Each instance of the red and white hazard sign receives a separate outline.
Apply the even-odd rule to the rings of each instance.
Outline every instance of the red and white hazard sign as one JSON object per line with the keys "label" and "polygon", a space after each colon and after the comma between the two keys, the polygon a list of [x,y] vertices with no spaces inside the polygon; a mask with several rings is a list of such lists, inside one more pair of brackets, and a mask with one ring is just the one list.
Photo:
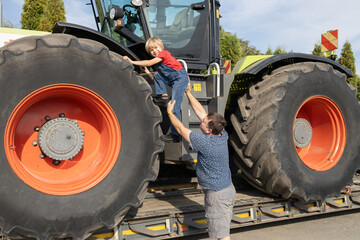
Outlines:
{"label": "red and white hazard sign", "polygon": [[331,51],[337,49],[338,47],[338,30],[334,30],[332,31],[328,31],[328,32],[321,35],[321,52]]}
{"label": "red and white hazard sign", "polygon": [[223,63],[223,67],[225,67],[225,72],[226,74],[230,74],[231,72],[231,60],[224,60]]}

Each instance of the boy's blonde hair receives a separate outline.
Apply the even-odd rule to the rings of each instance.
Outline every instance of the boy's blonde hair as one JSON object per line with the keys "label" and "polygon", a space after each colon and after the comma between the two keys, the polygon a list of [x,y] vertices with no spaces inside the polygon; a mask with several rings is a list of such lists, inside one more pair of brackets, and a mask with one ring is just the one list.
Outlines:
{"label": "boy's blonde hair", "polygon": [[153,38],[149,38],[146,43],[145,46],[146,51],[150,54],[150,50],[158,46],[163,50],[164,50],[164,45],[161,39],[157,37],[151,37]]}

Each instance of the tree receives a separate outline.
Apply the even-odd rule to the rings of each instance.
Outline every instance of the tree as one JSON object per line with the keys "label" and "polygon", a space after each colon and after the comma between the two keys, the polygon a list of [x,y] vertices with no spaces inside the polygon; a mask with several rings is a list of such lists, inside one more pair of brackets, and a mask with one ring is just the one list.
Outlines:
{"label": "tree", "polygon": [[43,14],[45,4],[45,0],[25,0],[24,4],[23,5],[23,12],[21,15],[21,21],[22,29],[37,30],[38,30],[40,19]]}
{"label": "tree", "polygon": [[65,22],[66,21],[64,4],[62,0],[48,0],[46,6],[44,10],[44,14],[40,20],[39,29],[41,31],[51,31],[56,22],[61,21],[61,22]]}
{"label": "tree", "polygon": [[15,28],[15,26],[11,21],[6,18],[5,17],[3,23],[2,21],[2,26],[0,27]]}
{"label": "tree", "polygon": [[237,37],[236,34],[232,34],[221,29],[220,34],[220,40],[221,38],[220,44],[220,48],[221,54],[223,59],[227,60],[231,60],[233,67],[241,58],[241,50],[240,41]]}
{"label": "tree", "polygon": [[315,43],[314,50],[312,52],[313,56],[314,55],[326,57],[325,56],[323,52],[321,52],[321,45],[317,43]]}
{"label": "tree", "polygon": [[272,54],[276,55],[284,53],[287,53],[286,49],[279,46],[274,50],[274,53]]}
{"label": "tree", "polygon": [[349,69],[352,71],[354,77],[353,78],[349,78],[347,79],[349,83],[353,85],[357,90],[358,92],[357,96],[360,101],[360,80],[356,73],[355,60],[351,46],[350,42],[346,40],[341,51],[341,55],[339,61],[340,64]]}
{"label": "tree", "polygon": [[354,75],[354,77],[353,78],[349,78],[348,81],[351,84],[357,89],[357,97],[360,102],[360,79],[358,75]]}
{"label": "tree", "polygon": [[350,42],[349,41],[345,41],[345,42],[342,49],[341,55],[339,61],[340,64],[349,69],[353,72],[354,76],[356,74],[355,61],[355,60],[351,46]]}
{"label": "tree", "polygon": [[248,40],[239,39],[240,43],[241,51],[241,58],[243,58],[249,55],[259,55],[260,53],[260,51],[256,49],[256,48],[249,45],[250,44]]}
{"label": "tree", "polygon": [[268,47],[266,52],[265,55],[273,55],[273,51],[272,51],[271,47]]}
{"label": "tree", "polygon": [[271,47],[268,47],[266,52],[265,55],[275,55],[285,53],[287,53],[286,49],[279,46],[273,51],[272,51]]}
{"label": "tree", "polygon": [[241,39],[240,39],[234,34],[227,32],[225,32],[221,27],[220,32],[220,47],[222,58],[226,60],[231,60],[233,64],[231,65],[234,66],[241,59],[249,55],[259,55],[260,51],[255,48],[256,47],[249,46],[249,41]]}
{"label": "tree", "polygon": [[21,15],[21,20],[22,28],[32,30],[51,31],[52,28],[57,21],[66,21],[65,17],[65,13],[64,4],[62,0],[25,0],[23,7],[23,12]]}

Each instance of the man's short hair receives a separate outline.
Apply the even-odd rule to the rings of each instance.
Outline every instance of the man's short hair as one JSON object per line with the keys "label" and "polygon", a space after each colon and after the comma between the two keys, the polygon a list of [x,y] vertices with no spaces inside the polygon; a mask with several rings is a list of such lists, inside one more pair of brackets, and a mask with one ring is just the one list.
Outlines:
{"label": "man's short hair", "polygon": [[149,38],[146,42],[145,47],[146,51],[150,54],[150,50],[156,47],[157,46],[158,46],[162,49],[164,50],[164,45],[161,39],[157,37],[151,37],[153,38]]}
{"label": "man's short hair", "polygon": [[212,134],[216,135],[220,134],[222,130],[223,130],[226,125],[226,121],[224,117],[221,115],[217,113],[210,113],[207,115],[208,121],[209,119],[208,125],[207,127],[212,130]]}

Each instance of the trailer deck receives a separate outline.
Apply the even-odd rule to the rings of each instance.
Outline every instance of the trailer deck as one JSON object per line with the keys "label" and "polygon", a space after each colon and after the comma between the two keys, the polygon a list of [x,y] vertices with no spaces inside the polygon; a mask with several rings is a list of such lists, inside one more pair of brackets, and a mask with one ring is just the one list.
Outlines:
{"label": "trailer deck", "polygon": [[[102,238],[104,239],[113,237],[116,239],[126,240],[149,239],[166,239],[203,233],[207,231],[204,209],[204,196],[200,190],[194,190],[177,195],[169,196],[169,194],[148,194],[141,207],[129,213],[118,227],[111,233],[95,234],[90,238]],[[238,191],[236,195],[231,228],[236,228],[264,223],[284,220],[328,213],[355,209],[360,208],[360,187],[355,185],[350,187],[351,191],[344,190],[339,197],[328,198],[323,201],[313,201],[305,203],[290,199],[286,200],[270,196],[257,190]]]}

